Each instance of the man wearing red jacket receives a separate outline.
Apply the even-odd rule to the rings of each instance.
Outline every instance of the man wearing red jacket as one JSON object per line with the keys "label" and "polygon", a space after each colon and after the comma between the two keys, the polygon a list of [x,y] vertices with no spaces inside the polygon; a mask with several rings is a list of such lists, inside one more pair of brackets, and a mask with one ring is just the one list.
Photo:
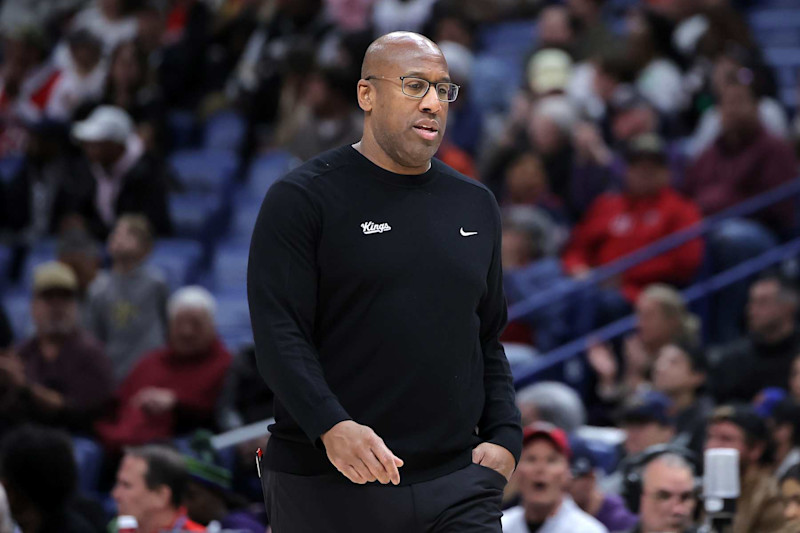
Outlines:
{"label": "man wearing red jacket", "polygon": [[[563,257],[565,272],[577,277],[584,276],[593,268],[613,261],[636,250],[651,244],[665,236],[692,225],[702,219],[699,210],[694,204],[677,193],[670,185],[670,174],[663,140],[654,134],[648,133],[631,139],[626,151],[627,169],[625,179],[625,189],[622,193],[611,192],[603,194],[592,203],[583,219],[574,228]],[[644,287],[655,282],[682,284],[689,281],[701,263],[703,252],[703,242],[697,239],[625,271],[616,285],[627,302],[633,302]]]}

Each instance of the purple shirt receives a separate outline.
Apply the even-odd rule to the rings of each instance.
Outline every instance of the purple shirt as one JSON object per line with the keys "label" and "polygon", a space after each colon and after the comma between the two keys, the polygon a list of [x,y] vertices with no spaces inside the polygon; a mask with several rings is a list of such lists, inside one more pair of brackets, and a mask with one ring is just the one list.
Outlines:
{"label": "purple shirt", "polygon": [[595,517],[600,522],[612,533],[627,530],[635,526],[638,522],[638,517],[626,508],[621,497],[617,495],[610,494],[606,495],[600,508]]}

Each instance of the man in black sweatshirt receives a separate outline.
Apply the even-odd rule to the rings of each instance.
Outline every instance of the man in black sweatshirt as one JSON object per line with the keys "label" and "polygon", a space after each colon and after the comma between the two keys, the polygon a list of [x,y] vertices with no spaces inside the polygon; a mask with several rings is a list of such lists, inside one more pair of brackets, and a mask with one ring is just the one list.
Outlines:
{"label": "man in black sweatshirt", "polygon": [[275,394],[275,422],[262,464],[265,501],[272,528],[277,533],[324,531],[371,532],[500,532],[501,492],[520,455],[522,435],[508,363],[498,338],[507,320],[500,262],[501,226],[497,203],[488,189],[432,158],[444,135],[448,106],[457,96],[458,87],[450,83],[446,61],[436,45],[418,34],[399,31],[379,38],[367,50],[356,92],[365,116],[362,141],[320,155],[295,170],[271,187],[264,201],[252,238],[248,276],[248,293],[259,370]]}

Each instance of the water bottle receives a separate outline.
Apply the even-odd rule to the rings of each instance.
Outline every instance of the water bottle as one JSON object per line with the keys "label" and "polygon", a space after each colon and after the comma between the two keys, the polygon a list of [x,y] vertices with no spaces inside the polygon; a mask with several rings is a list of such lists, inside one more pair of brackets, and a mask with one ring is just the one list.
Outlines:
{"label": "water bottle", "polygon": [[117,518],[117,533],[138,533],[138,523],[137,519],[133,516],[127,515],[122,515]]}

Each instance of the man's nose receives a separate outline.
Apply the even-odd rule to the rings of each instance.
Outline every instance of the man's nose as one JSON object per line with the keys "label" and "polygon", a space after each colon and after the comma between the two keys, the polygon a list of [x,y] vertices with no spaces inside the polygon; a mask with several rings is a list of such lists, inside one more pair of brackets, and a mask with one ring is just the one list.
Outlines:
{"label": "man's nose", "polygon": [[427,92],[420,102],[420,110],[426,113],[437,114],[442,110],[442,102],[438,99],[436,85],[431,84]]}

